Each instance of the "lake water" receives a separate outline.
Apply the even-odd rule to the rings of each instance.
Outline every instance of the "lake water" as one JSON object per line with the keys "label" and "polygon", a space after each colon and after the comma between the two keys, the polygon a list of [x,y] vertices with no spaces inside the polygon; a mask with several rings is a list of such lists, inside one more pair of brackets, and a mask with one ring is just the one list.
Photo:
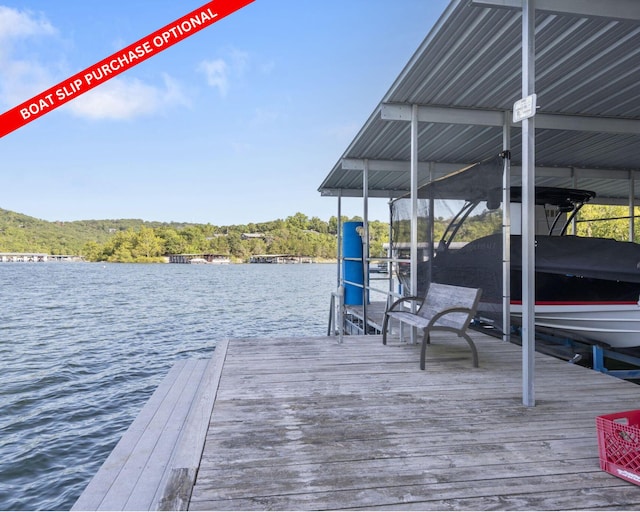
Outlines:
{"label": "lake water", "polygon": [[175,361],[182,358],[205,357],[213,351],[217,341],[226,338],[326,335],[330,296],[336,285],[336,265],[144,265],[65,263],[0,263],[0,370],[0,510],[64,510],[70,508]]}

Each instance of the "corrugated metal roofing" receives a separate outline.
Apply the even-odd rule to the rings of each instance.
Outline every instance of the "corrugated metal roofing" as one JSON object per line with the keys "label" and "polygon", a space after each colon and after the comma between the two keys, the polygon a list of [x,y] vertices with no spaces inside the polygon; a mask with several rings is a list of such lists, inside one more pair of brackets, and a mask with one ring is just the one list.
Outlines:
{"label": "corrugated metal roofing", "polygon": [[[536,166],[542,170],[537,182],[566,181],[569,187],[575,174],[580,188],[589,184],[604,198],[628,199],[628,182],[618,179],[603,181],[600,178],[628,178],[629,171],[640,169],[640,21],[536,11],[536,87],[540,114],[547,114],[554,128],[538,128],[536,131]],[[369,196],[394,197],[409,189],[409,173],[395,170],[396,164],[406,166],[410,158],[410,122],[382,120],[383,104],[470,109],[473,112],[508,112],[521,96],[521,12],[517,9],[484,7],[471,0],[453,0],[319,188],[323,195],[362,196],[362,170],[350,170],[344,159],[367,159],[372,164],[369,172]],[[418,161],[437,164],[437,175],[451,169],[440,164],[453,164],[456,167],[474,163],[502,151],[502,126],[420,122]],[[511,127],[512,165],[516,175],[521,158],[521,135],[518,125]],[[596,130],[556,129],[553,123],[558,115],[579,116],[568,121],[586,126],[596,121]],[[420,173],[420,184],[429,180],[427,166]],[[615,4],[607,4],[612,16],[617,15]],[[469,110],[457,110],[463,117]],[[615,123],[621,120],[627,120],[625,125]]]}

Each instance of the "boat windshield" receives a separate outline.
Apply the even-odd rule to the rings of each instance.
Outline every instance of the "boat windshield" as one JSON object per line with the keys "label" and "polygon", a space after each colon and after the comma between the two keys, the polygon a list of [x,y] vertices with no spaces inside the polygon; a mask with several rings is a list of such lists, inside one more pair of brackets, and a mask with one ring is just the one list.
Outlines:
{"label": "boat windshield", "polygon": [[[411,198],[406,196],[392,202],[392,247],[394,255],[402,260],[398,267],[399,279],[405,293],[423,295],[433,278],[433,263],[436,257],[445,258],[447,254],[455,251],[476,240],[501,233],[503,223],[502,198],[504,158],[497,156],[436,179],[418,190],[418,265],[417,290],[411,290],[411,270],[408,262],[411,244]],[[459,269],[455,285],[473,286],[473,269]]]}
{"label": "boat windshield", "polygon": [[[536,206],[541,207],[553,214],[553,220],[548,229],[548,235],[552,236],[557,235],[566,235],[567,229],[582,207],[596,196],[595,192],[587,190],[556,187],[546,187],[538,186],[535,190],[535,200]],[[511,187],[510,195],[512,204],[522,204],[522,187],[518,186],[516,187]],[[562,223],[560,229],[557,228]]]}

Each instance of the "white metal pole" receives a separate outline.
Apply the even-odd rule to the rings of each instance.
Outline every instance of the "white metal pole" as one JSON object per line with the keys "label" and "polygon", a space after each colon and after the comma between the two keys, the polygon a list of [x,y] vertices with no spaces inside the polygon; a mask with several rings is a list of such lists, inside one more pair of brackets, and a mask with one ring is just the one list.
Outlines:
{"label": "white metal pole", "polygon": [[388,290],[386,307],[390,306],[394,299],[393,293],[395,289],[394,282],[394,277],[396,270],[396,264],[392,249],[393,239],[393,226],[392,203],[391,199],[388,203],[389,212],[388,237],[387,259],[386,265],[389,279],[388,282]]}
{"label": "white metal pole", "polygon": [[[535,282],[535,128],[535,116],[522,120],[522,183],[523,187],[522,200],[522,331],[523,405],[528,406],[535,406]],[[534,0],[522,0],[522,97],[526,97],[535,93],[535,13]]]}
{"label": "white metal pole", "polygon": [[503,175],[503,196],[502,200],[503,208],[503,296],[503,341],[510,341],[510,333],[511,329],[510,312],[511,289],[510,274],[511,217],[510,213],[510,149],[511,127],[510,119],[511,113],[507,111],[504,115],[503,136],[503,150],[505,153]]}
{"label": "white metal pole", "polygon": [[[411,295],[418,295],[418,196],[418,105],[412,105],[411,128],[411,160],[410,165],[411,181],[410,185],[411,193],[411,238],[410,257],[411,279]],[[416,329],[412,327],[411,334],[411,339],[412,343],[416,343]],[[416,311],[414,302],[413,311]]]}
{"label": "white metal pole", "polygon": [[363,315],[363,325],[364,335],[367,335],[368,328],[367,311],[367,301],[369,286],[369,230],[368,221],[369,183],[369,164],[368,159],[364,159],[363,180],[363,237],[362,244],[363,254],[362,258],[363,270],[363,288],[362,293]]}
{"label": "white metal pole", "polygon": [[338,216],[337,221],[337,258],[338,262],[337,269],[337,286],[339,287],[343,285],[342,278],[342,221],[341,216],[342,196],[342,192],[343,191],[339,190],[338,195],[338,205],[337,212]]}
{"label": "white metal pole", "polygon": [[338,300],[338,312],[336,316],[336,320],[338,328],[338,342],[343,343],[344,327],[344,288],[342,266],[342,217],[341,213],[342,205],[342,191],[339,189],[338,198],[338,208],[337,231],[337,274],[338,286],[337,290]]}
{"label": "white metal pole", "polygon": [[[432,281],[433,264],[435,257],[435,253],[436,249],[435,244],[435,230],[434,226],[435,220],[435,199],[432,194],[430,194],[429,201],[429,223],[428,227],[429,231],[427,238],[429,246],[429,270],[428,279],[429,285]],[[434,172],[435,162],[429,162],[429,182],[434,181]]]}
{"label": "white metal pole", "polygon": [[[574,188],[578,188],[578,177],[577,177],[575,168],[571,167],[572,187]],[[573,216],[573,218],[571,222],[572,233],[574,236],[577,235],[577,216]]]}
{"label": "white metal pole", "polygon": [[630,218],[629,227],[629,240],[634,243],[635,239],[635,181],[635,175],[634,171],[630,171],[630,175],[629,179],[630,183],[629,191],[630,189],[629,200],[629,214]]}

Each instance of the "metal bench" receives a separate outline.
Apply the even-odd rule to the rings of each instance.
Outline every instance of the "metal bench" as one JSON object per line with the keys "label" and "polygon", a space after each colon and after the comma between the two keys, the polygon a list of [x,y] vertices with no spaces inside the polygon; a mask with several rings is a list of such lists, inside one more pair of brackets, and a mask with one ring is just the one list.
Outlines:
{"label": "metal bench", "polygon": [[[407,296],[397,300],[386,310],[383,322],[382,331],[383,344],[387,344],[387,335],[389,320],[392,318],[404,323],[423,329],[424,334],[422,342],[420,362],[420,369],[425,370],[426,345],[430,343],[430,333],[435,330],[453,332],[467,341],[471,349],[473,357],[473,366],[478,368],[478,357],[477,350],[473,341],[466,331],[476,313],[482,291],[481,289],[463,287],[431,282],[426,297]],[[420,305],[419,309],[414,313],[406,308],[406,304],[412,302]]]}

